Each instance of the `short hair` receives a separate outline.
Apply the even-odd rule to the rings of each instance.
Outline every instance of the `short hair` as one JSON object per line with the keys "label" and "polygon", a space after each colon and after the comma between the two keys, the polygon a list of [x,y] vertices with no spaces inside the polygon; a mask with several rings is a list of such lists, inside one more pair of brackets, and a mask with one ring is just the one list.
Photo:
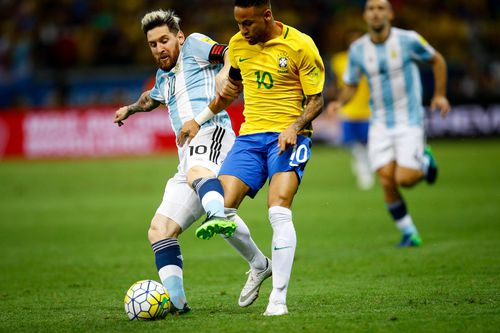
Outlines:
{"label": "short hair", "polygon": [[252,7],[259,7],[264,6],[271,7],[271,1],[269,0],[235,0],[234,6],[237,7],[241,7],[245,8]]}
{"label": "short hair", "polygon": [[141,21],[141,28],[145,35],[150,30],[157,27],[165,25],[168,27],[171,32],[175,34],[180,31],[180,26],[179,24],[180,20],[179,16],[177,16],[173,10],[163,10],[162,9],[158,10],[152,11],[144,15]]}
{"label": "short hair", "polygon": [[[385,1],[388,5],[388,7],[391,11],[392,9],[392,5],[390,1],[389,0],[385,0]],[[367,5],[370,0],[367,0],[365,4],[365,9]]]}

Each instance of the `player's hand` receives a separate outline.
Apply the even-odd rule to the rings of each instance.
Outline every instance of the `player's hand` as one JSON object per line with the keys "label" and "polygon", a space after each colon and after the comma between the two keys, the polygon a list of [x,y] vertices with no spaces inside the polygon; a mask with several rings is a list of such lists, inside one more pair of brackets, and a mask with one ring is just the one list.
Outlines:
{"label": "player's hand", "polygon": [[297,132],[293,124],[288,127],[282,132],[280,134],[278,138],[278,145],[280,149],[280,150],[277,155],[281,155],[284,151],[290,147],[295,146],[297,142]]}
{"label": "player's hand", "polygon": [[223,98],[232,100],[237,99],[243,89],[242,82],[233,81],[229,79],[228,75],[221,75],[223,76],[216,75],[216,88],[217,94]]}
{"label": "player's hand", "polygon": [[225,86],[229,80],[228,71],[229,73],[229,68],[225,66],[221,70],[215,77],[216,89],[217,94],[220,95],[222,92]]}
{"label": "player's hand", "polygon": [[328,116],[334,116],[338,114],[342,107],[342,103],[341,103],[338,101],[330,101],[325,108],[325,111]]}
{"label": "player's hand", "polygon": [[431,101],[431,107],[430,105],[431,111],[438,110],[440,110],[440,113],[441,117],[445,117],[450,110],[451,108],[448,99],[444,96],[434,96]]}
{"label": "player's hand", "polygon": [[119,127],[120,126],[124,125],[123,121],[128,118],[130,114],[128,110],[128,107],[125,106],[118,109],[115,114],[114,123],[117,123]]}
{"label": "player's hand", "polygon": [[186,121],[181,128],[177,137],[177,145],[182,147],[185,143],[187,139],[187,141],[188,145],[191,141],[193,137],[194,138],[198,132],[200,128],[200,125],[193,119]]}

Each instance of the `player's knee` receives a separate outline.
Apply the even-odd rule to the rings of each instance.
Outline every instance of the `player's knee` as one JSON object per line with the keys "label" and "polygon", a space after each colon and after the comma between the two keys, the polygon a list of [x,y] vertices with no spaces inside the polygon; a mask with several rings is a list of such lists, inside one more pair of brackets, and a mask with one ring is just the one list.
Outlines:
{"label": "player's knee", "polygon": [[413,179],[407,178],[398,178],[397,181],[398,186],[406,188],[409,188],[415,185],[415,181]]}
{"label": "player's knee", "polygon": [[415,185],[422,177],[422,175],[418,173],[406,173],[402,174],[396,174],[396,182],[398,186],[406,188],[409,188]]}
{"label": "player's knee", "polygon": [[291,193],[290,191],[275,191],[277,192],[269,193],[268,200],[268,207],[272,207],[276,206],[289,208],[292,204],[294,196],[295,193]]}
{"label": "player's knee", "polygon": [[152,222],[148,230],[148,239],[151,244],[153,244],[163,239],[167,238],[166,234],[162,228],[152,221]]}
{"label": "player's knee", "polygon": [[181,232],[181,229],[175,222],[167,220],[160,219],[155,216],[152,220],[150,226],[148,230],[148,238],[151,244],[155,243],[161,240],[168,238],[177,238]]}
{"label": "player's knee", "polygon": [[197,183],[198,183],[204,179],[209,178],[215,178],[216,176],[212,171],[203,167],[197,166],[196,166],[189,169],[186,176],[188,184],[192,187],[195,188]]}
{"label": "player's knee", "polygon": [[148,239],[151,244],[153,244],[161,240],[160,232],[157,226],[153,226],[153,224],[151,224],[148,230]]}

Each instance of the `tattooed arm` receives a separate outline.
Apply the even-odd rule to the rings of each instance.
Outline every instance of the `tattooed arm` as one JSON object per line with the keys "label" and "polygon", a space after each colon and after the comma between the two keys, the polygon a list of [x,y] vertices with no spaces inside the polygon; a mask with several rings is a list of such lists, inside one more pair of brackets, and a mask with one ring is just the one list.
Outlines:
{"label": "tattooed arm", "polygon": [[303,113],[288,127],[281,133],[278,139],[278,144],[280,148],[280,152],[277,154],[280,154],[288,148],[295,145],[297,140],[297,134],[311,124],[312,121],[322,112],[323,104],[323,97],[321,93],[319,94],[307,96],[306,105]]}
{"label": "tattooed arm", "polygon": [[149,90],[142,93],[138,100],[134,103],[130,105],[122,107],[116,111],[115,116],[114,122],[121,126],[123,125],[123,121],[133,114],[137,112],[147,112],[151,111],[159,106],[161,103],[151,98],[149,94]]}

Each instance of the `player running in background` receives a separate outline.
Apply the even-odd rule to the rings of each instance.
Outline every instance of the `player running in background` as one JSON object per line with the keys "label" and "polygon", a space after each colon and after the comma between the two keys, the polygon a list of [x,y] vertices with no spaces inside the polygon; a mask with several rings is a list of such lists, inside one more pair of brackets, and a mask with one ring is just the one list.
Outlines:
{"label": "player running in background", "polygon": [[424,61],[431,64],[435,81],[434,95],[431,102],[431,110],[439,109],[443,117],[449,112],[450,106],[446,96],[446,63],[442,55],[433,48],[416,32],[391,27],[391,21],[394,15],[391,4],[386,0],[367,0],[364,11],[364,18],[370,31],[350,46],[348,67],[344,77],[346,85],[334,107],[338,109],[352,98],[362,74],[367,76],[371,90],[370,105],[372,113],[368,141],[369,155],[372,168],[377,172],[384,191],[384,199],[388,210],[402,234],[400,247],[419,246],[422,241],[409,213],[405,201],[400,192],[399,187],[410,187],[425,179],[430,185],[436,181],[437,173],[437,165],[429,147],[425,147],[424,124],[424,109],[422,105],[422,90],[419,72],[416,61]]}
{"label": "player running in background", "polygon": [[[201,114],[216,94],[215,77],[223,68],[223,64],[227,63],[226,72],[229,68],[225,46],[216,43],[207,36],[197,33],[185,37],[179,26],[180,19],[171,11],[158,10],[150,12],[143,17],[141,24],[153,56],[159,67],[154,88],[150,91],[145,91],[136,103],[117,109],[114,122],[121,126],[124,120],[134,113],[151,111],[161,104],[168,106],[169,116],[176,136],[185,120],[192,119],[200,123],[201,129],[189,144],[178,146],[179,165],[177,173],[167,182],[163,199],[152,220],[148,233],[148,237],[153,249],[160,278],[170,296],[175,311],[182,313],[189,310],[183,286],[183,261],[177,237],[206,212],[207,218],[205,225],[212,226],[217,233],[223,234],[226,240],[240,253],[253,269],[265,272],[269,276],[271,272],[271,266],[269,261],[256,246],[245,223],[233,213],[232,220],[226,219],[222,186],[216,176],[221,164],[234,142],[234,135],[228,115],[225,110],[206,122],[199,120]],[[257,298],[258,287],[251,296]]]}
{"label": "player running in background", "polygon": [[[352,155],[352,169],[357,179],[358,188],[366,190],[372,188],[374,184],[374,177],[369,163],[367,145],[369,120],[370,116],[369,99],[370,93],[367,81],[364,76],[358,84],[358,88],[351,100],[340,109],[341,131],[341,144],[349,148]],[[333,85],[334,91],[334,96],[338,97],[339,93],[344,86],[342,78],[346,70],[348,59],[348,50],[334,54],[331,60],[331,67],[335,77]],[[346,47],[364,34],[361,30],[353,29],[346,34]],[[329,103],[326,108],[327,113],[331,115],[334,111],[334,103]]]}
{"label": "player running in background", "polygon": [[[235,212],[246,195],[253,198],[269,178],[268,215],[273,230],[272,245],[272,261],[273,287],[264,316],[282,315],[287,314],[286,297],[296,246],[296,235],[292,219],[291,205],[310,156],[312,127],[311,122],[321,112],[323,104],[324,64],[312,39],[294,28],[274,20],[269,0],[235,0],[234,15],[240,30],[229,42],[229,55],[231,66],[222,98],[208,105],[212,112],[217,114],[237,96],[242,83],[245,103],[244,110],[245,120],[233,146],[218,174],[225,192],[225,205]],[[194,121],[186,122],[178,138],[182,140],[193,135],[200,126]],[[196,232],[200,238],[211,238],[203,224]],[[242,292],[239,306],[246,306]]]}

